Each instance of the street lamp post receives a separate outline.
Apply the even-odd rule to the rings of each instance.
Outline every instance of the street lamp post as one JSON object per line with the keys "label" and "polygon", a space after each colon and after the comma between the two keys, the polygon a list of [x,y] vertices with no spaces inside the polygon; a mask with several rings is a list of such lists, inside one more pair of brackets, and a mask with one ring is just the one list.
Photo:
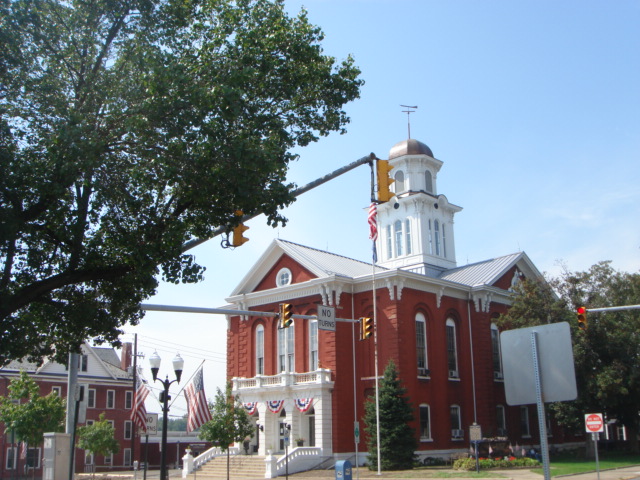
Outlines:
{"label": "street lamp post", "polygon": [[[163,386],[163,390],[160,396],[160,400],[162,404],[163,420],[161,451],[161,461],[160,480],[168,480],[166,461],[167,441],[168,413],[169,411],[168,400],[170,399],[169,392],[170,385],[175,382],[180,382],[184,361],[178,353],[173,360],[173,366],[176,378],[170,382],[167,375],[165,380],[159,380]],[[158,380],[157,376],[162,358],[155,352],[149,359],[154,382]]]}

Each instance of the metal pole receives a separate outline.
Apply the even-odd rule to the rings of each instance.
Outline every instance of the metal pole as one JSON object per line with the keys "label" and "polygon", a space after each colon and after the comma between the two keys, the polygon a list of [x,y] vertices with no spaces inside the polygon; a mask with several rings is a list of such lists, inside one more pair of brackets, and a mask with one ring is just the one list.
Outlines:
{"label": "metal pole", "polygon": [[163,398],[163,425],[162,438],[161,449],[162,447],[161,456],[161,463],[160,480],[167,480],[166,454],[167,446],[167,438],[168,418],[169,406],[168,408],[169,390],[170,384],[174,382],[169,382],[168,376],[164,381],[161,381],[164,389]]}
{"label": "metal pole", "polygon": [[542,457],[545,480],[551,480],[549,464],[548,449],[548,443],[546,425],[545,413],[540,372],[540,368],[537,347],[537,333],[533,330],[531,333],[531,346],[536,390],[537,406],[539,428],[540,440],[540,446]]}
{"label": "metal pole", "polygon": [[595,456],[596,464],[597,480],[600,480],[600,475],[598,451],[598,435],[600,435],[596,432],[592,432],[592,436],[594,443]]}
{"label": "metal pole", "polygon": [[143,480],[146,480],[147,476],[148,462],[148,442],[149,436],[147,433],[145,436],[145,442],[144,461]]}

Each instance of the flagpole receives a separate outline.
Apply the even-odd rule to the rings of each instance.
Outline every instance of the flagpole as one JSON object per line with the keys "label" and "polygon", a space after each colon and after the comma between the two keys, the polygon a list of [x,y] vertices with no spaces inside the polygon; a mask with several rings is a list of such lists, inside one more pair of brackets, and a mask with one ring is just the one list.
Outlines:
{"label": "flagpole", "polygon": [[375,278],[375,262],[372,262],[372,283],[373,305],[374,333],[374,366],[375,386],[376,408],[376,428],[377,442],[376,440],[377,448],[377,474],[381,476],[381,458],[380,443],[381,439],[380,434],[380,423],[379,400],[379,385],[378,362],[378,333],[377,308]]}

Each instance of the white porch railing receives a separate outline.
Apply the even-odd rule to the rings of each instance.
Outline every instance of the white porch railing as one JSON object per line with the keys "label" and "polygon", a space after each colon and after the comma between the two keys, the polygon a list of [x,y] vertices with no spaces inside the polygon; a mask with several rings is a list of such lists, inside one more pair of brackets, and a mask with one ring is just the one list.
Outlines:
{"label": "white porch railing", "polygon": [[286,456],[284,455],[277,460],[276,465],[276,471],[278,476],[284,475],[286,470],[291,474],[311,469],[319,463],[322,456],[322,449],[318,447],[297,447],[290,450]]}
{"label": "white porch railing", "polygon": [[331,383],[331,371],[327,369],[320,369],[315,371],[302,373],[288,372],[284,372],[271,376],[258,375],[252,378],[236,377],[232,379],[233,385],[233,391],[237,391],[242,389],[259,388],[274,386],[283,386],[309,384],[320,384]]}

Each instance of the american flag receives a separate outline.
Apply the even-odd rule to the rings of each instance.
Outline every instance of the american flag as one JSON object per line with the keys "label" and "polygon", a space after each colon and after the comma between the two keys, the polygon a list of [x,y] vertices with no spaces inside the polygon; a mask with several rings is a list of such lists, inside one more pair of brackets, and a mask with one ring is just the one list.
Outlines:
{"label": "american flag", "polygon": [[368,221],[370,229],[370,233],[369,237],[373,242],[373,262],[377,264],[377,258],[376,241],[378,236],[377,225],[377,206],[375,202],[372,202],[369,209],[368,217]]}
{"label": "american flag", "polygon": [[188,410],[187,433],[195,430],[205,423],[212,419],[207,400],[205,395],[203,381],[203,370],[202,366],[194,376],[193,379],[185,389],[185,394],[187,401]]}
{"label": "american flag", "polygon": [[134,396],[133,408],[131,414],[131,419],[136,426],[145,431],[146,431],[147,415],[145,404],[145,400],[149,393],[149,391],[144,381],[138,376],[136,376],[136,381],[137,387]]}

